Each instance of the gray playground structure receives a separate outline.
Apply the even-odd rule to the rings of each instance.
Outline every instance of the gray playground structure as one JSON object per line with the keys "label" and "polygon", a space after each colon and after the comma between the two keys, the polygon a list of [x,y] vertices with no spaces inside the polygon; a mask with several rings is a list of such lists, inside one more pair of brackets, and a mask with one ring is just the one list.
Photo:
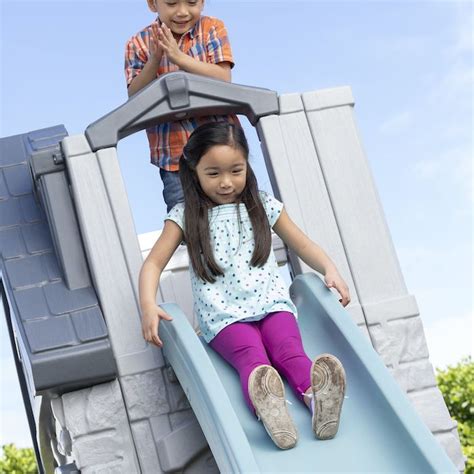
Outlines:
{"label": "gray playground structure", "polygon": [[[459,472],[465,467],[455,423],[450,417],[436,384],[416,300],[408,293],[354,119],[354,101],[349,86],[285,96],[265,89],[236,85],[179,72],[162,76],[112,112],[90,125],[84,134],[69,136],[62,125],[0,139],[0,236],[2,297],[14,356],[40,472],[50,473],[277,472]],[[157,299],[175,319],[162,324],[163,350],[147,344],[141,336],[137,283],[140,266],[160,231],[137,237],[116,154],[117,141],[154,123],[192,116],[228,113],[244,114],[256,128],[275,195],[282,200],[295,222],[330,254],[349,285],[353,301],[345,310],[314,274],[274,236],[274,248],[280,265],[288,264],[293,281],[289,291],[298,308],[305,347],[311,357],[323,352],[335,353],[347,368],[348,388],[339,433],[334,440],[322,442],[313,439],[307,410],[286,390],[300,434],[299,444],[290,451],[278,451],[244,404],[235,371],[212,353],[196,334],[197,324],[193,311],[186,247],[179,248],[163,275]]]}

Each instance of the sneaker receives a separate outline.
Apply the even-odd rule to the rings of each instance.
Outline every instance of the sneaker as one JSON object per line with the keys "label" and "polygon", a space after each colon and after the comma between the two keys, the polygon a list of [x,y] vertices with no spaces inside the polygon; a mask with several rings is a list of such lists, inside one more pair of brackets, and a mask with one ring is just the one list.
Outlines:
{"label": "sneaker", "polygon": [[266,365],[262,365],[254,369],[251,373],[249,379],[249,395],[258,417],[262,421],[267,432],[277,447],[281,449],[288,449],[292,448],[296,445],[298,436],[296,428],[289,414],[286,403],[283,383],[278,373],[273,367]]}
{"label": "sneaker", "polygon": [[311,370],[312,404],[313,409],[312,422],[312,427],[316,437],[322,440],[332,439],[336,434],[338,430],[342,406],[344,399],[346,384],[345,372],[341,363],[335,356],[328,354],[322,354],[315,359],[312,365]]}

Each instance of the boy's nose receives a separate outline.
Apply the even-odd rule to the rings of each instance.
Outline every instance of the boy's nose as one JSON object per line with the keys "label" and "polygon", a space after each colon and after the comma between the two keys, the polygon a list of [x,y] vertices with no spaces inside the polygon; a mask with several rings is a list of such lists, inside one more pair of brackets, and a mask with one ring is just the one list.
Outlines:
{"label": "boy's nose", "polygon": [[185,4],[180,2],[178,5],[177,14],[179,16],[185,16],[188,14],[187,7]]}

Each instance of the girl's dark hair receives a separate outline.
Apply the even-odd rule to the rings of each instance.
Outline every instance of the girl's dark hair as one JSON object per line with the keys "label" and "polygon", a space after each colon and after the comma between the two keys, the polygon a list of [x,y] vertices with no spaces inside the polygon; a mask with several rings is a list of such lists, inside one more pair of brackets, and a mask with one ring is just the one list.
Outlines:
{"label": "girl's dark hair", "polygon": [[185,205],[184,216],[185,227],[184,234],[192,266],[195,273],[201,279],[212,283],[216,281],[215,277],[224,274],[214,257],[210,240],[209,221],[208,216],[209,210],[216,205],[202,190],[195,169],[201,158],[212,146],[226,145],[241,151],[247,162],[247,169],[246,184],[236,204],[238,213],[239,226],[240,220],[239,204],[244,202],[252,225],[255,247],[250,262],[251,266],[263,266],[268,259],[271,249],[271,231],[267,216],[259,195],[256,178],[248,162],[249,148],[243,129],[239,126],[224,122],[209,122],[195,129],[183,150],[183,154],[180,161],[180,177],[184,194],[184,201]]}

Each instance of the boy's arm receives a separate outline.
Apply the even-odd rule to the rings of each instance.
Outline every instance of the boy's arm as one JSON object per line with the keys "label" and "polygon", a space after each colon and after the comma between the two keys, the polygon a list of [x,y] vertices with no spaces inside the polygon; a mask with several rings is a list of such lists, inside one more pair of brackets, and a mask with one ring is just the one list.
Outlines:
{"label": "boy's arm", "polygon": [[231,68],[230,63],[226,62],[215,64],[199,61],[183,53],[175,63],[181,69],[187,72],[222,80],[224,81],[231,82]]}
{"label": "boy's arm", "polygon": [[183,238],[183,233],[180,227],[174,221],[166,220],[163,231],[143,264],[140,272],[139,281],[139,293],[140,307],[142,315],[142,326],[143,338],[161,348],[162,344],[158,334],[158,328],[160,319],[172,320],[172,319],[164,310],[157,306],[156,301],[156,296],[161,274]]}
{"label": "boy's arm", "polygon": [[130,97],[142,89],[151,82],[157,77],[157,73],[160,62],[151,56],[142,70],[131,82],[128,87],[128,97]]}
{"label": "boy's arm", "polygon": [[340,301],[344,307],[350,302],[350,297],[348,287],[340,275],[335,265],[323,249],[311,240],[290,218],[284,207],[281,213],[273,228],[276,233],[285,243],[289,247],[308,265],[325,277],[325,282],[328,287],[333,287],[338,291],[341,296]]}
{"label": "boy's arm", "polygon": [[168,57],[170,61],[186,72],[197,74],[205,76],[230,82],[231,80],[231,64],[228,62],[223,62],[215,64],[200,61],[186,54],[180,50],[176,41],[170,29],[162,22],[161,28],[158,28],[158,38],[159,44]]}
{"label": "boy's arm", "polygon": [[158,40],[158,27],[157,23],[152,24],[149,39],[149,54],[148,59],[138,75],[131,81],[128,87],[128,96],[130,97],[139,91],[155,79],[156,79],[158,73],[158,69],[162,58],[163,52]]}

